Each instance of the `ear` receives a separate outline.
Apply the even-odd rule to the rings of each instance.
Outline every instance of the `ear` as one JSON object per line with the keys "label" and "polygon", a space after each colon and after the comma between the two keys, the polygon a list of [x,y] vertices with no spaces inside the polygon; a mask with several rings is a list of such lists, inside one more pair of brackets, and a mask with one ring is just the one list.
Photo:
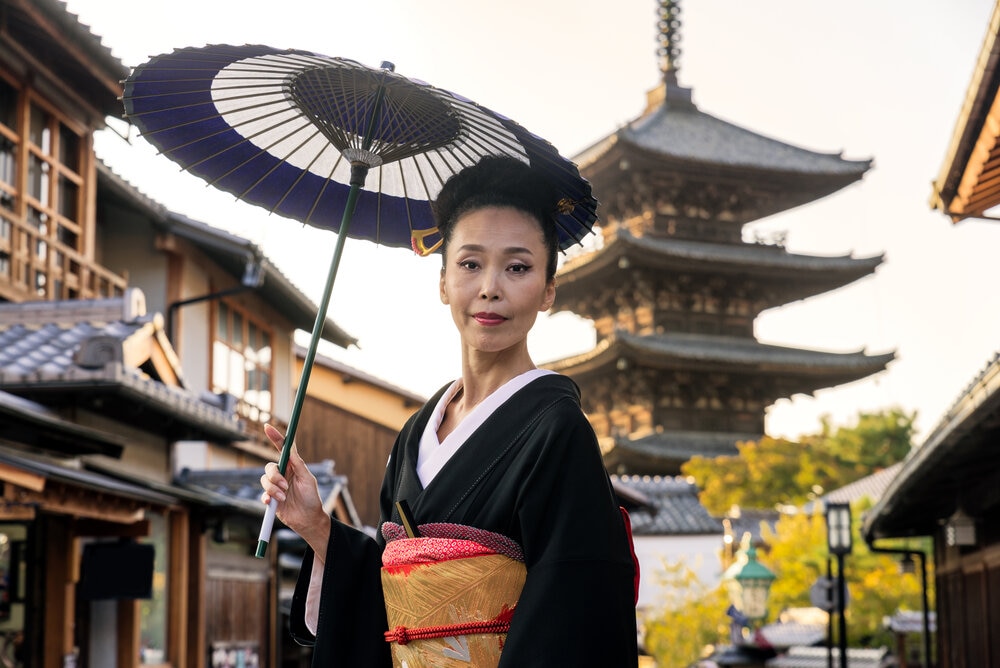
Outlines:
{"label": "ear", "polygon": [[556,292],[556,286],[554,278],[553,280],[549,281],[546,286],[539,312],[545,312],[549,310],[554,303]]}
{"label": "ear", "polygon": [[440,297],[442,304],[449,305],[449,300],[445,286],[445,271],[443,267],[440,274],[439,285]]}

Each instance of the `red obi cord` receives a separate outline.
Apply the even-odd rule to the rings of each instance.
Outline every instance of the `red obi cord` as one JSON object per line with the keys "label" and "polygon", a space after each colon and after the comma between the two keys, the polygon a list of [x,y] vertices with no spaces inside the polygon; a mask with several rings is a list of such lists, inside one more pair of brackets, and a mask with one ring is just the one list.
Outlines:
{"label": "red obi cord", "polygon": [[396,642],[401,645],[406,645],[411,641],[434,638],[448,637],[452,636],[490,633],[501,634],[509,632],[510,626],[510,618],[508,614],[506,619],[500,619],[484,621],[475,621],[446,625],[416,628],[409,628],[401,626],[385,632],[384,635],[387,642]]}

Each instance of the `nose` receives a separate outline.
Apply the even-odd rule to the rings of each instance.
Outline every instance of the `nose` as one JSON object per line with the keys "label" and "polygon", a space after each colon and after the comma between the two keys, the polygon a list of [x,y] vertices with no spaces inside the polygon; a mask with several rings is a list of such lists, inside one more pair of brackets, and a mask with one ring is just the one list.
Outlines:
{"label": "nose", "polygon": [[500,290],[498,278],[492,272],[484,272],[480,293],[480,299],[488,301],[494,301],[500,299]]}

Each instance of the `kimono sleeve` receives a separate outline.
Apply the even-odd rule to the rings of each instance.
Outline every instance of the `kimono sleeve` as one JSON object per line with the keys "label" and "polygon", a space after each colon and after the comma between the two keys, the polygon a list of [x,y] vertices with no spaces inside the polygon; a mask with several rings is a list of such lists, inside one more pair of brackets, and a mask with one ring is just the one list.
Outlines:
{"label": "kimono sleeve", "polygon": [[380,576],[382,548],[369,535],[334,520],[331,524],[331,533],[324,570],[322,589],[316,637],[305,626],[305,603],[314,555],[310,549],[304,559],[293,596],[289,630],[297,643],[313,647],[313,666],[361,666],[377,668],[392,665],[390,648],[383,635],[387,628],[386,615]]}
{"label": "kimono sleeve", "polygon": [[537,432],[531,448],[537,459],[519,492],[517,507],[527,569],[527,577],[500,662],[500,667],[566,666],[604,668],[637,665],[637,634],[635,610],[635,575],[630,540],[592,429],[577,406],[565,401],[566,407],[554,410]]}

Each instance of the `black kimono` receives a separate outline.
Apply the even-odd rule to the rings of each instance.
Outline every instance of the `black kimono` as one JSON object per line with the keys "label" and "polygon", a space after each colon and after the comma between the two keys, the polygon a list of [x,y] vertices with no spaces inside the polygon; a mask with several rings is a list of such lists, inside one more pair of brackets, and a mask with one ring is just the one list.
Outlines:
{"label": "black kimono", "polygon": [[[424,490],[416,473],[419,441],[444,388],[404,425],[392,451],[381,491],[382,520],[400,522],[393,503],[406,499],[418,524],[437,522],[469,525],[509,536],[523,548],[527,576],[500,659],[501,668],[557,667],[632,668],[637,665],[635,601],[636,568],[627,531],[603,463],[592,427],[580,409],[578,388],[569,378],[553,374],[534,379],[499,407],[466,441]],[[312,553],[307,554],[292,603],[292,633],[300,643],[314,644],[313,666],[361,668],[392,665],[389,647],[383,636],[387,625],[380,580],[382,542],[334,520],[325,567],[316,638],[304,624],[305,599],[312,566]]]}

